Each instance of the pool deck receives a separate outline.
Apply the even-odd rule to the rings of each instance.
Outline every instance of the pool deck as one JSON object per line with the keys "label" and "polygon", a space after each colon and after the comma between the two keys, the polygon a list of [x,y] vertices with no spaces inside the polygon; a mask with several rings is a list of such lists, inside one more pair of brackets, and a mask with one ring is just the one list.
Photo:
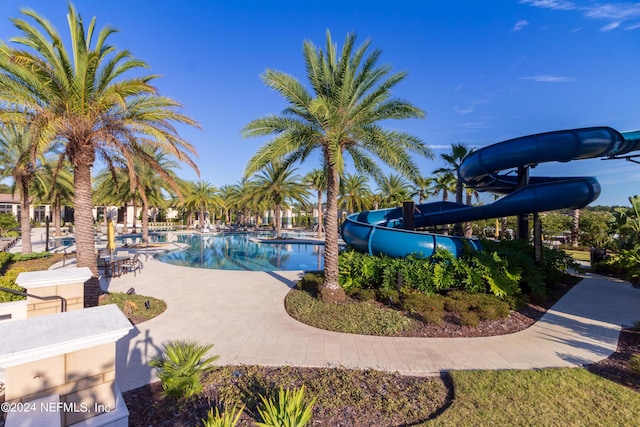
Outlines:
{"label": "pool deck", "polygon": [[173,339],[191,339],[215,345],[211,353],[220,355],[217,364],[252,364],[274,366],[337,367],[386,370],[409,375],[436,375],[443,371],[466,369],[531,369],[551,367],[574,367],[592,363],[607,357],[616,350],[620,328],[640,319],[640,290],[623,281],[589,274],[530,328],[513,334],[480,338],[413,338],[364,336],[324,331],[298,322],[287,315],[283,303],[284,297],[302,273],[298,271],[266,272],[245,272],[189,268],[162,263],[150,257],[139,274],[100,280],[104,290],[125,291],[133,287],[138,294],[152,296],[166,300],[168,309],[156,318],[138,325],[117,343],[117,380],[123,392],[157,380],[153,370],[147,364],[148,360],[160,350],[163,342]]}

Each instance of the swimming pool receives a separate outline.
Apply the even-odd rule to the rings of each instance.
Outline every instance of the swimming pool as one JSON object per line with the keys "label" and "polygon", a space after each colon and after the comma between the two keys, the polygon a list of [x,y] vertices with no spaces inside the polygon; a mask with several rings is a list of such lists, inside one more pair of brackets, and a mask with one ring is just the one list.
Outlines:
{"label": "swimming pool", "polygon": [[273,235],[241,233],[230,233],[215,235],[200,234],[186,235],[176,235],[177,241],[188,244],[188,248],[184,250],[168,252],[157,256],[160,261],[176,265],[201,268],[232,270],[259,271],[294,270],[322,270],[324,258],[324,245],[297,243],[293,241],[289,243],[267,243],[256,241],[256,237],[262,238]]}
{"label": "swimming pool", "polygon": [[[142,239],[142,234],[140,233],[120,235],[115,236],[116,244],[120,246],[125,245],[131,245],[141,243]],[[75,238],[72,236],[66,236],[62,237],[57,237],[53,239],[53,247],[68,247],[75,244]],[[163,232],[154,232],[149,234],[149,243],[162,243],[167,241],[167,234]],[[96,238],[96,243],[101,244],[105,244],[106,240],[106,235]]]}

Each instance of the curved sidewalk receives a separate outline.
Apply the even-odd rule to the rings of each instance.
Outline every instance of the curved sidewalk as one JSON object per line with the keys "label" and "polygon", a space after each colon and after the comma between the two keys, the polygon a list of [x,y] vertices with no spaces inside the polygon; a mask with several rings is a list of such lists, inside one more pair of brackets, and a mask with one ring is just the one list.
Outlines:
{"label": "curved sidewalk", "polygon": [[640,319],[640,289],[631,288],[630,283],[589,274],[532,327],[514,334],[482,338],[411,338],[362,336],[324,331],[297,322],[286,314],[282,300],[301,272],[245,272],[199,269],[169,265],[149,258],[139,275],[130,274],[103,282],[103,287],[110,291],[126,291],[133,286],[137,294],[150,295],[166,300],[168,306],[167,311],[158,317],[136,326],[129,335],[120,340],[117,347],[117,380],[123,392],[157,380],[147,362],[162,347],[162,343],[171,339],[191,339],[216,345],[212,352],[220,355],[219,364],[256,364],[277,366],[286,365],[321,367],[373,368],[415,375],[429,375],[452,369],[522,369],[581,366],[607,357],[616,350],[620,327]]}

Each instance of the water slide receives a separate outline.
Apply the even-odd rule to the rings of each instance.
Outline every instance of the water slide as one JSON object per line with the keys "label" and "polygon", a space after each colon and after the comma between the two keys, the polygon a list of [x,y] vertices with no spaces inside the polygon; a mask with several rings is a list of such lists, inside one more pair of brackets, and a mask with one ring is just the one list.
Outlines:
{"label": "water slide", "polygon": [[[632,151],[640,151],[640,131],[621,133],[609,127],[593,127],[536,134],[500,142],[475,151],[465,158],[458,171],[459,178],[467,186],[482,192],[487,191],[504,196],[494,203],[480,206],[470,206],[449,202],[438,202],[415,205],[412,217],[403,216],[403,207],[368,211],[353,214],[347,217],[342,232],[343,240],[352,247],[363,252],[399,257],[414,253],[431,256],[437,247],[448,249],[456,256],[461,253],[465,241],[477,249],[481,248],[477,240],[432,233],[413,231],[411,221],[415,229],[469,221],[527,214],[567,208],[583,208],[599,196],[601,189],[596,177],[528,177],[529,168],[545,162],[567,162],[575,160],[597,158],[622,158]],[[518,169],[522,172],[520,176],[516,173]]]}

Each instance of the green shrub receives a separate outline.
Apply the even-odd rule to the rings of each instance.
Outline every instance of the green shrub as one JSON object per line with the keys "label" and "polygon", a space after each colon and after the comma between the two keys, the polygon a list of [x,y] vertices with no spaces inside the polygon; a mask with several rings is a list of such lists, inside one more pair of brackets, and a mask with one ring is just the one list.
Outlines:
{"label": "green shrub", "polygon": [[445,313],[443,309],[438,309],[434,307],[430,310],[423,312],[421,317],[424,322],[428,324],[432,324],[436,325],[442,323]]}
{"label": "green shrub", "polygon": [[466,311],[459,313],[459,314],[461,325],[466,326],[472,327],[474,328],[478,326],[480,318],[479,317],[477,313],[473,311]]}
{"label": "green shrub", "polygon": [[422,313],[428,310],[429,306],[429,296],[415,291],[410,291],[408,292],[403,292],[401,302],[402,309],[408,312],[415,313]]}
{"label": "green shrub", "polygon": [[215,416],[212,408],[208,412],[207,419],[202,419],[202,427],[235,427],[239,421],[241,415],[244,409],[244,406],[238,408],[235,406],[230,409],[226,409],[224,413],[220,414],[217,406],[215,409]]}
{"label": "green shrub", "polygon": [[373,289],[358,289],[350,295],[354,296],[353,297],[361,301],[375,301],[376,299],[376,291]]}
{"label": "green shrub", "polygon": [[299,289],[306,292],[315,297],[317,297],[320,288],[321,288],[323,282],[323,278],[320,274],[307,273],[300,279],[296,286],[298,290]]}
{"label": "green shrub", "polygon": [[0,252],[0,270],[3,270],[6,264],[7,264],[13,260],[12,254],[8,252]]}
{"label": "green shrub", "polygon": [[203,360],[206,353],[213,348],[213,345],[201,345],[194,341],[175,340],[167,342],[164,346],[163,352],[155,356],[150,360],[149,365],[158,369],[158,377],[162,384],[165,395],[178,399],[189,400],[195,397],[202,391],[203,387],[200,376],[205,372],[215,369],[213,363],[219,356],[213,356]]}
{"label": "green shrub", "polygon": [[258,411],[263,421],[255,424],[258,426],[263,427],[303,427],[310,421],[312,413],[312,409],[315,399],[305,404],[304,399],[304,385],[300,389],[286,390],[280,388],[277,400],[276,402],[271,398],[268,399],[261,395],[262,404]]}
{"label": "green shrub", "polygon": [[[23,269],[13,269],[5,274],[4,276],[0,276],[0,287],[2,287],[22,292],[26,292],[26,290],[15,283],[17,277],[20,273],[24,271]],[[16,301],[26,299],[25,296],[18,295],[8,292],[0,291],[0,303],[3,302]]]}
{"label": "green shrub", "polygon": [[53,255],[49,252],[34,252],[28,254],[14,253],[10,254],[13,261],[25,261],[34,259],[47,258]]}
{"label": "green shrub", "polygon": [[627,250],[621,250],[618,255],[612,256],[603,261],[599,262],[592,266],[592,271],[603,274],[610,274],[623,277],[627,280],[634,284],[640,284],[640,244],[634,248]]}
{"label": "green shrub", "polygon": [[635,354],[631,356],[629,364],[631,371],[636,375],[640,376],[640,354]]}
{"label": "green shrub", "polygon": [[469,310],[469,302],[465,299],[457,299],[449,297],[445,299],[445,310],[451,312],[460,314]]}
{"label": "green shrub", "polygon": [[377,299],[381,302],[388,304],[395,304],[400,302],[400,292],[394,289],[380,289],[377,293]]}

